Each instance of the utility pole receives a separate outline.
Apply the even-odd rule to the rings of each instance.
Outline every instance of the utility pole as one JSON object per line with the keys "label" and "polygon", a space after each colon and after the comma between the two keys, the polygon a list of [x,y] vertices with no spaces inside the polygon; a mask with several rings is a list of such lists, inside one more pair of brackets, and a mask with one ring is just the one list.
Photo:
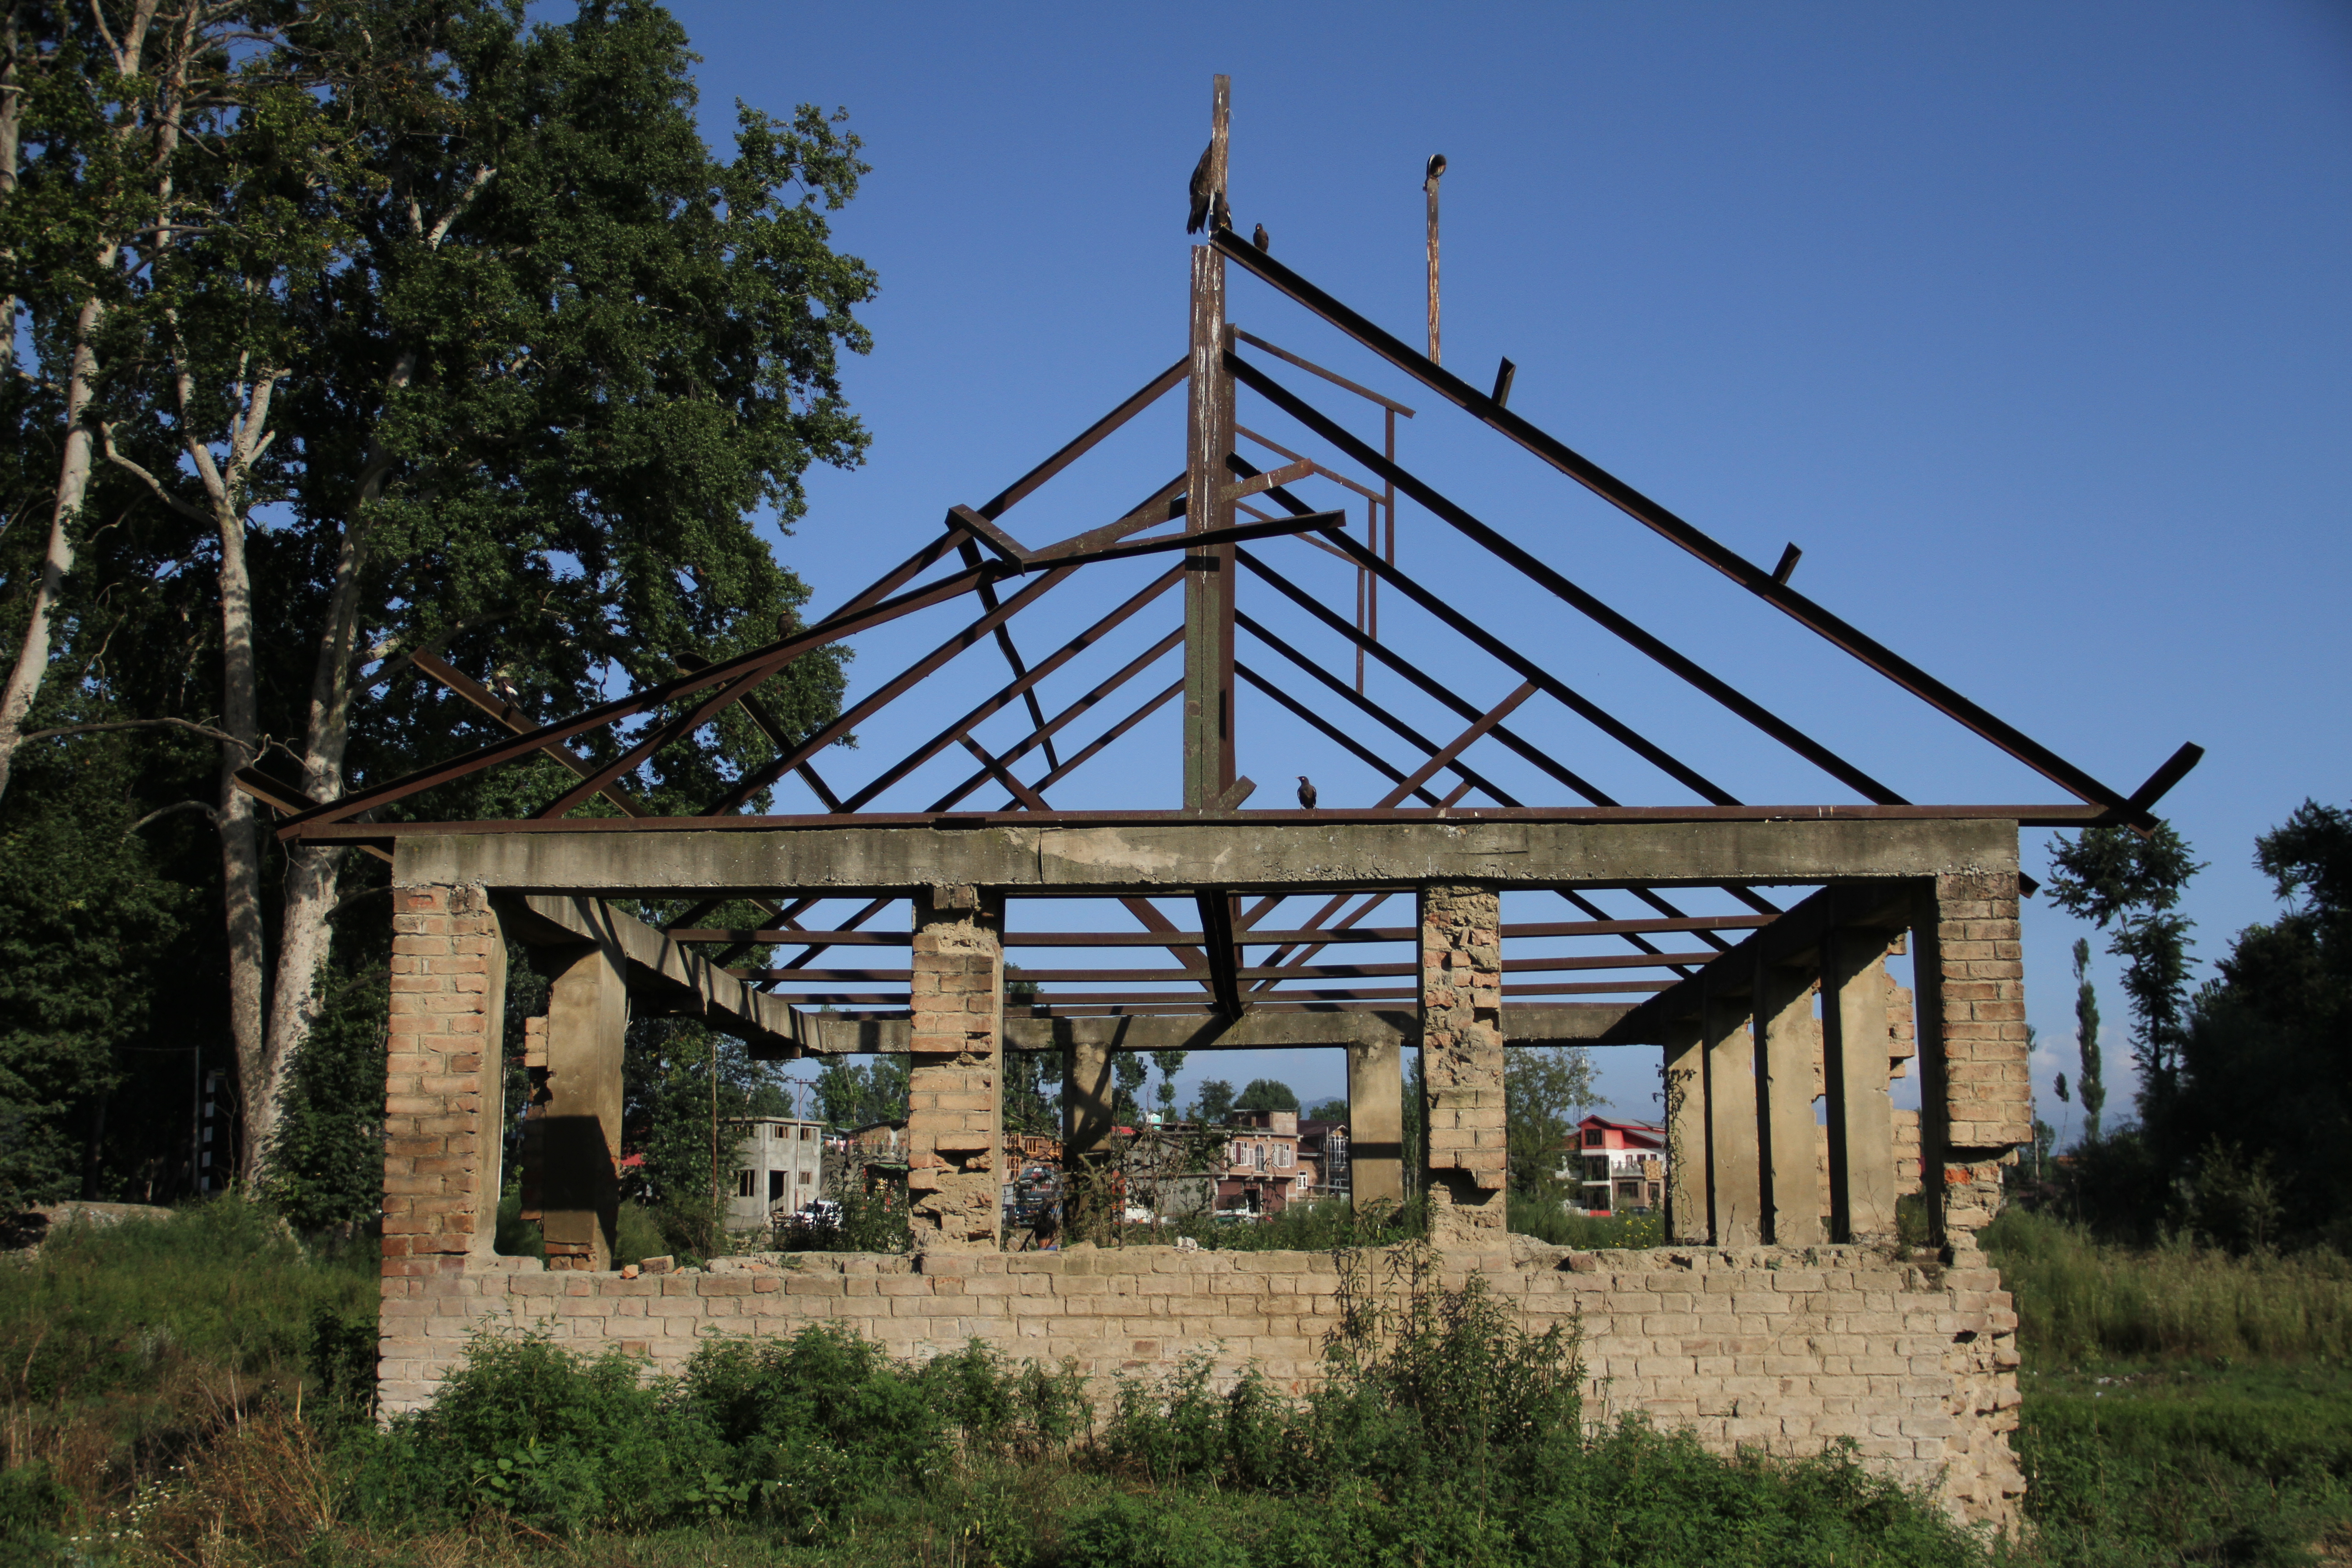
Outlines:
{"label": "utility pole", "polygon": [[1439,187],[1439,183],[1448,165],[1444,153],[1435,153],[1426,162],[1423,186],[1426,201],[1427,248],[1427,305],[1428,356],[1433,363],[1442,363],[1440,336]]}

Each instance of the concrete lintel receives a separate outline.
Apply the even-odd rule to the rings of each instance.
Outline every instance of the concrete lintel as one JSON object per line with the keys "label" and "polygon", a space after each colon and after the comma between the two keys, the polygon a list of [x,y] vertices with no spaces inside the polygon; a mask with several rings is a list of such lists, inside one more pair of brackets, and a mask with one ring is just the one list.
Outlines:
{"label": "concrete lintel", "polygon": [[631,830],[407,836],[398,841],[394,880],[403,884],[469,882],[530,893],[629,896],[889,895],[944,885],[969,885],[1012,896],[1150,894],[1212,888],[1251,892],[1347,888],[1401,889],[1433,883],[1482,883],[1502,888],[1801,884],[2016,869],[2016,824],[2004,820],[1788,819],[1665,823],[1496,821],[1169,823],[1094,826],[919,826],[900,825],[704,832]]}
{"label": "concrete lintel", "polygon": [[[1814,961],[1823,940],[1841,927],[1879,927],[1896,931],[1909,922],[1915,890],[1910,887],[1865,884],[1824,887],[1709,962],[1704,968],[1632,1009],[1601,1037],[1602,1044],[1657,1044],[1670,1026],[1700,1017],[1707,994],[1738,995],[1749,992],[1759,965],[1794,964]],[[2009,843],[2013,865],[2015,847],[2013,830]]]}
{"label": "concrete lintel", "polygon": [[500,894],[496,900],[509,931],[520,941],[541,945],[596,942],[615,948],[625,960],[631,994],[652,1004],[646,1012],[665,1011],[696,1016],[716,1029],[745,1039],[755,1057],[770,1059],[799,1056],[797,1034],[801,1020],[781,998],[765,995],[669,940],[666,934],[594,898],[524,894]]}
{"label": "concrete lintel", "polygon": [[[1253,1012],[1233,1026],[1213,1013],[1049,1018],[1007,1016],[1004,1048],[1016,1051],[1057,1051],[1077,1043],[1114,1051],[1332,1048],[1393,1042],[1402,1047],[1419,1045],[1419,1016],[1410,1011]],[[1507,1046],[1531,1047],[1596,1043],[1629,1009],[1618,1004],[1574,1004],[1550,1006],[1505,1006],[1500,1015]],[[805,1013],[796,1016],[792,1031],[808,1055],[903,1054],[908,1050],[911,1025],[908,1019],[845,1019]]]}

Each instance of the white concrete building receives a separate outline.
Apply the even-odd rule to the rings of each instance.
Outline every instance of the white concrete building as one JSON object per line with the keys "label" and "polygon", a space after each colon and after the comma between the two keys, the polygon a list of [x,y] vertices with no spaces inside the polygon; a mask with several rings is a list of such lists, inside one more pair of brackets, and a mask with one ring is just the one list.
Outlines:
{"label": "white concrete building", "polygon": [[774,1119],[731,1123],[744,1133],[735,1151],[735,1176],[727,1215],[731,1230],[765,1229],[772,1221],[800,1210],[818,1196],[826,1130],[823,1122]]}

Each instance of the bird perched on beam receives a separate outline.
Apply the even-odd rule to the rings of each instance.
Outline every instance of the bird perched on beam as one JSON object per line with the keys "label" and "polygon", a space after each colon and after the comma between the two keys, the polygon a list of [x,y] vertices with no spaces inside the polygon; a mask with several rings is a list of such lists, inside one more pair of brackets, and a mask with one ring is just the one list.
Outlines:
{"label": "bird perched on beam", "polygon": [[1209,217],[1214,193],[1213,187],[1214,141],[1205,149],[1191,177],[1190,185],[1190,215],[1187,226],[1188,234],[1202,231]]}
{"label": "bird perched on beam", "polygon": [[1262,252],[1270,254],[1270,239],[1263,224],[1257,224],[1254,229],[1253,243]]}
{"label": "bird perched on beam", "polygon": [[1297,798],[1300,808],[1311,810],[1315,808],[1318,797],[1317,790],[1307,775],[1297,775],[1298,781]]}

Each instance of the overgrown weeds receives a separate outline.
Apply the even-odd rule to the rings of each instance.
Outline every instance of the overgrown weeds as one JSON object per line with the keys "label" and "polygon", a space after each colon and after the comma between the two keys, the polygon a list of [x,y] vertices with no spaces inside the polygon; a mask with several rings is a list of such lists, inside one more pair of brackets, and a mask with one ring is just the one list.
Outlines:
{"label": "overgrown weeds", "polygon": [[2046,1215],[2011,1208],[1982,1235],[2017,1302],[2022,1346],[2046,1366],[2107,1359],[2130,1362],[2161,1358],[2296,1361],[2352,1359],[2352,1264],[2331,1251],[2316,1250],[2284,1256],[2258,1252],[2238,1256],[2176,1242],[2149,1250],[2100,1244],[2085,1230]]}

